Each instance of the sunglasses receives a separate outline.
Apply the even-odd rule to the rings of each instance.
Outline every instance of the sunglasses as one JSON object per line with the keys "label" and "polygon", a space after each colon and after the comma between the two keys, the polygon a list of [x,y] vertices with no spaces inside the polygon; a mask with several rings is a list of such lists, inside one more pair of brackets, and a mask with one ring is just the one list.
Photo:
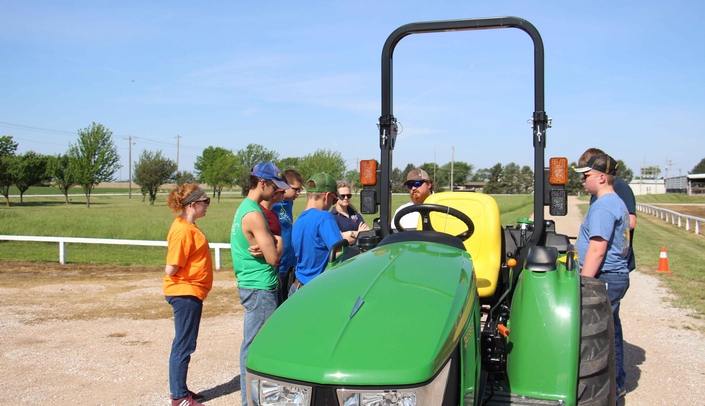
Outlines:
{"label": "sunglasses", "polygon": [[593,175],[599,175],[599,173],[582,173],[582,179],[583,181],[587,180],[587,178]]}
{"label": "sunglasses", "polygon": [[207,204],[205,205],[209,205],[211,200],[208,196],[207,198],[206,198],[202,200],[197,200],[193,203],[202,203],[200,202]]}
{"label": "sunglasses", "polygon": [[336,202],[339,200],[337,196],[334,193],[326,192],[327,194],[328,195],[332,197],[335,203]]}
{"label": "sunglasses", "polygon": [[338,195],[340,199],[351,199],[352,195],[353,194],[340,194]]}
{"label": "sunglasses", "polygon": [[408,183],[406,183],[406,187],[410,190],[415,187],[416,188],[418,188],[422,186],[422,185],[427,182],[422,180],[420,181],[416,181]]}
{"label": "sunglasses", "polygon": [[296,193],[300,193],[302,191],[302,187],[294,188],[293,186],[291,189]]}

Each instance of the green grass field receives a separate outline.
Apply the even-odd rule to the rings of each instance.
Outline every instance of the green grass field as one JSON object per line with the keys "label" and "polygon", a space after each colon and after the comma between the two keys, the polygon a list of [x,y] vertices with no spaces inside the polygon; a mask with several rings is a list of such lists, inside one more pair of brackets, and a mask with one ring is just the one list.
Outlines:
{"label": "green grass field", "polygon": [[636,196],[637,202],[647,204],[669,203],[678,204],[705,204],[705,195],[694,196],[690,196],[678,194],[651,194],[647,195],[642,195]]}

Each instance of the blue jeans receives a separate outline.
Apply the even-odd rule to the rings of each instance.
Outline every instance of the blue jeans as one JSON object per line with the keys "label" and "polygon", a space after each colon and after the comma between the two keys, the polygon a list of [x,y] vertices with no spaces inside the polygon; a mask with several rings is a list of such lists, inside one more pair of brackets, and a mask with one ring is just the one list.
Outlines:
{"label": "blue jeans", "polygon": [[171,396],[174,399],[178,399],[188,396],[189,391],[186,383],[187,379],[188,365],[190,361],[191,355],[196,349],[197,340],[202,312],[203,302],[198,298],[194,296],[166,296],[166,301],[173,307],[174,315],[175,336],[173,342],[169,362],[169,381]]}
{"label": "blue jeans", "polygon": [[611,273],[601,273],[598,278],[606,283],[607,293],[612,307],[614,323],[615,343],[616,377],[616,381],[617,391],[625,388],[626,374],[624,368],[624,352],[623,335],[621,321],[619,315],[620,301],[625,295],[630,285],[628,272],[621,273],[613,272]]}
{"label": "blue jeans", "polygon": [[245,309],[243,332],[243,339],[240,351],[240,379],[242,403],[243,406],[247,405],[246,363],[249,347],[260,329],[277,308],[278,304],[278,289],[269,290],[238,288],[241,303]]}

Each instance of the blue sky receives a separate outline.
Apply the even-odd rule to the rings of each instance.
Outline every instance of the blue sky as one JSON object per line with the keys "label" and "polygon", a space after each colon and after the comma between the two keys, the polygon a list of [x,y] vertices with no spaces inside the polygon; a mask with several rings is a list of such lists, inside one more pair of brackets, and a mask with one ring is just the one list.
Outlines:
{"label": "blue sky", "polygon": [[[571,1],[286,1],[60,1],[0,1],[0,134],[13,136],[21,152],[32,150],[46,154],[64,153],[77,138],[77,131],[97,121],[112,130],[124,167],[116,176],[127,179],[128,137],[134,137],[133,162],[142,150],[159,150],[176,161],[176,137],[180,135],[179,170],[192,170],[195,159],[208,145],[238,150],[253,142],[279,153],[280,158],[305,155],[322,148],[341,152],[351,170],[360,159],[379,158],[377,121],[380,115],[380,55],[386,37],[399,26],[411,22],[512,15],[528,19],[542,34],[546,57],[546,110],[554,122],[547,139],[547,156],[565,156],[574,162],[587,147],[600,147],[638,173],[641,166],[659,165],[663,175],[687,174],[705,155],[705,27],[698,23],[705,15],[705,3],[700,1]],[[533,48],[529,36],[515,28],[472,32],[413,35],[402,39],[394,54],[394,113],[402,127],[394,155],[394,165],[403,169],[407,163],[466,161],[478,169],[511,162],[531,166],[532,136],[527,122],[533,111]]]}

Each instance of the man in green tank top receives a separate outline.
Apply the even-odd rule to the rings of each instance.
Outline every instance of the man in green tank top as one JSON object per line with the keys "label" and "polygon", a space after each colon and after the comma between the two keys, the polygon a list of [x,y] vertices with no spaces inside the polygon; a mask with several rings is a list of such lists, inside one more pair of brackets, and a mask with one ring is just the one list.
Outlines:
{"label": "man in green tank top", "polygon": [[236,211],[231,230],[231,251],[235,275],[238,281],[238,290],[241,303],[245,309],[243,332],[243,339],[240,352],[240,377],[242,401],[243,406],[247,406],[246,358],[249,347],[258,331],[278,306],[278,270],[275,265],[279,262],[283,251],[283,244],[277,244],[268,227],[266,218],[259,205],[262,201],[271,199],[278,189],[290,189],[279,169],[272,162],[263,162],[254,167],[250,176],[248,194]]}

